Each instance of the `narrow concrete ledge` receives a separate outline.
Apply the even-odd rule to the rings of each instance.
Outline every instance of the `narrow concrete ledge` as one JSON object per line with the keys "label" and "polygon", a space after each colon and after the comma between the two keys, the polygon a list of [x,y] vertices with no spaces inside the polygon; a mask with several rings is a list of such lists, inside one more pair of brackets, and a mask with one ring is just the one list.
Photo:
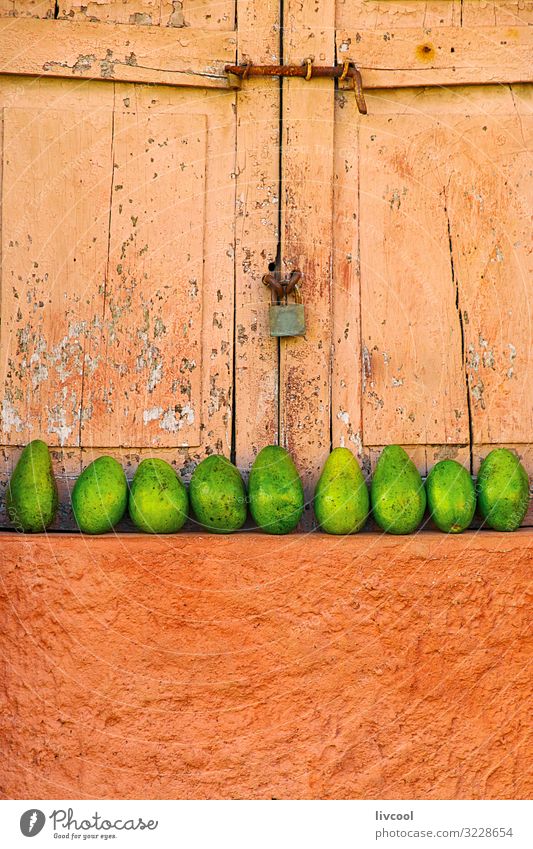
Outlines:
{"label": "narrow concrete ledge", "polygon": [[4,701],[0,719],[0,796],[10,798],[528,798],[533,790],[528,763],[529,621],[527,594],[533,560],[533,529],[513,533],[468,532],[456,538],[430,531],[406,538],[368,534],[339,539],[319,534],[272,537],[250,532],[228,536],[189,534],[161,537],[128,534],[93,538],[69,534],[34,536],[0,533],[0,687]]}

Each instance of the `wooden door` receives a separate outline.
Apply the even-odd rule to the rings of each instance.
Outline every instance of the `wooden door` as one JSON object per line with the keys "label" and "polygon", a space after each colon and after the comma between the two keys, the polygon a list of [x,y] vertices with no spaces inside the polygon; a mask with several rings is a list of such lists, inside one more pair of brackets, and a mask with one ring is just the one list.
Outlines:
{"label": "wooden door", "polygon": [[[438,457],[456,456],[473,470],[492,445],[515,446],[532,472],[531,249],[528,221],[531,205],[531,41],[533,2],[318,0],[210,0],[157,3],[150,0],[80,4],[18,1],[0,5],[0,105],[2,109],[2,248],[0,360],[2,487],[24,442],[40,436],[52,445],[64,499],[81,467],[97,454],[111,453],[123,462],[129,475],[146,454],[167,457],[187,478],[196,462],[210,452],[224,452],[246,473],[262,445],[279,441],[291,450],[303,475],[309,501],[322,464],[332,446],[347,445],[356,451],[368,472],[384,443],[404,444],[425,473]],[[369,113],[361,117],[347,84],[321,79],[248,79],[237,92],[230,88],[223,65],[234,62],[275,63],[332,64],[351,58],[361,69]],[[274,264],[303,270],[308,327],[305,338],[276,341],[268,336],[268,293],[260,279]]]}
{"label": "wooden door", "polygon": [[[277,253],[279,89],[259,86],[238,96],[229,86],[223,67],[248,53],[276,60],[279,40],[277,6],[263,3],[210,0],[167,4],[141,0],[127,3],[11,3],[0,6],[0,106],[2,110],[2,245],[0,362],[2,486],[6,483],[23,444],[40,437],[51,446],[62,495],[61,527],[69,524],[68,493],[81,468],[103,452],[117,457],[130,477],[143,455],[167,458],[187,478],[197,461],[213,451],[236,457],[235,402],[254,411],[259,400],[267,426],[278,419],[275,350],[265,335],[267,294],[257,282]],[[261,425],[252,433],[239,432],[238,463],[263,441]],[[262,386],[258,397],[235,389],[235,368],[250,384]],[[260,366],[247,352],[264,348]]]}
{"label": "wooden door", "polygon": [[330,81],[285,80],[283,85],[282,256],[304,270],[309,329],[305,339],[281,342],[280,405],[281,437],[305,471],[308,496],[330,447],[344,444],[358,453],[368,473],[384,444],[404,444],[424,474],[440,457],[456,457],[475,473],[481,459],[495,444],[515,447],[532,473],[533,399],[531,292],[532,125],[531,72],[533,2],[353,2],[338,0],[303,2],[285,2],[284,60],[298,63],[308,55],[320,65],[351,58],[361,69],[369,115],[359,115],[353,92]]}

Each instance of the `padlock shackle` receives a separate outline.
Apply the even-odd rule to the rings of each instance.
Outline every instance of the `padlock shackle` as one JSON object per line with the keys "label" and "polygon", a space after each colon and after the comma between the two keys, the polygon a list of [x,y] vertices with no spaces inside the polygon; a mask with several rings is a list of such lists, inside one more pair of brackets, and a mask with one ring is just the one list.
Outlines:
{"label": "padlock shackle", "polygon": [[302,279],[303,276],[300,270],[295,269],[284,277],[282,277],[279,271],[270,272],[265,274],[262,279],[263,284],[268,286],[271,290],[271,304],[278,304],[282,299],[286,305],[288,301],[288,295],[294,292],[298,303],[301,303],[301,299],[300,290],[298,284]]}
{"label": "padlock shackle", "polygon": [[269,272],[263,276],[262,281],[264,285],[268,286],[271,290],[271,304],[277,304],[283,295],[283,289],[281,281],[279,279],[279,272]]}

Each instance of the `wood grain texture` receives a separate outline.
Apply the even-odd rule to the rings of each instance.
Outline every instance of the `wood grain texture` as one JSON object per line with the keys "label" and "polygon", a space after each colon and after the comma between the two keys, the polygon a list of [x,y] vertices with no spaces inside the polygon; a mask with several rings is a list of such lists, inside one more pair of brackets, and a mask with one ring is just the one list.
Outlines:
{"label": "wood grain texture", "polygon": [[533,269],[530,214],[533,207],[533,179],[530,165],[533,148],[533,114],[513,100],[516,111],[506,117],[489,115],[450,121],[440,146],[449,147],[453,139],[457,140],[444,168],[454,266],[463,318],[465,355],[472,414],[473,439],[475,443],[524,443],[533,441],[533,319],[531,314]]}
{"label": "wood grain texture", "polygon": [[[303,478],[307,503],[311,499],[315,484],[330,447],[330,410],[332,243],[334,132],[334,82],[326,79],[309,83],[302,79],[283,79],[282,198],[281,253],[284,273],[296,268],[304,273],[302,292],[306,310],[307,329],[305,337],[280,340],[280,439],[293,456]],[[334,59],[334,40],[331,25],[334,12],[333,0],[294,2],[284,5],[284,61],[298,63],[309,55],[319,64],[331,64]]]}
{"label": "wood grain texture", "polygon": [[[518,109],[506,117],[483,115],[418,116],[411,118],[372,118],[364,124],[368,150],[375,146],[375,157],[361,149],[361,174],[363,317],[365,384],[365,442],[388,441],[438,443],[468,441],[468,414],[459,359],[463,358],[468,382],[474,443],[532,441],[531,321],[528,308],[531,255],[527,210],[531,205],[531,187],[526,163],[531,147],[531,118],[511,97],[507,105]],[[402,340],[395,354],[383,349],[384,344],[397,338]],[[373,176],[383,166],[383,186]],[[376,205],[375,189],[381,186],[381,204]],[[412,423],[398,427],[405,413]],[[402,221],[395,237],[394,217]],[[431,387],[423,376],[426,370],[435,386]],[[420,412],[425,430],[417,431]],[[439,302],[425,301],[432,292]],[[396,306],[391,305],[391,292],[396,298]],[[390,413],[397,424],[390,428]],[[382,240],[386,251],[378,250]],[[454,330],[453,309],[457,312]]]}
{"label": "wood grain texture", "polygon": [[187,28],[180,30],[178,37],[174,28],[131,26],[123,24],[108,25],[97,23],[26,19],[17,21],[16,25],[9,19],[0,19],[0,74],[13,74],[60,77],[72,79],[92,79],[228,89],[224,65],[235,60],[236,33]]}
{"label": "wood grain texture", "polygon": [[359,185],[359,134],[361,121],[365,121],[348,106],[347,93],[337,92],[335,98],[333,261],[332,312],[331,428],[333,448],[340,446],[349,447],[362,461],[362,357],[361,323]]}
{"label": "wood grain texture", "polygon": [[3,109],[4,133],[2,201],[2,332],[1,336],[2,442],[8,445],[20,445],[39,437],[53,445],[79,446],[85,340],[98,315],[106,271],[108,211],[111,177],[111,112],[103,110],[85,113],[44,109],[39,110],[12,108]]}
{"label": "wood grain texture", "polygon": [[394,442],[401,444],[464,443],[469,439],[468,410],[462,358],[461,316],[457,306],[457,283],[450,254],[445,192],[446,180],[439,163],[446,161],[450,147],[444,122],[431,115],[382,117],[372,115],[360,125],[360,222],[362,309],[364,442],[373,445]]}
{"label": "wood grain texture", "polygon": [[[178,112],[185,118],[189,115],[207,115],[206,196],[202,338],[203,346],[201,442],[197,448],[183,449],[180,453],[180,464],[189,475],[191,464],[211,453],[222,453],[229,457],[232,445],[233,373],[233,337],[235,301],[235,186],[236,152],[236,102],[234,93],[198,89],[194,91],[165,86],[130,86],[117,84],[117,102],[127,110],[145,112],[159,116],[163,122],[166,115]],[[132,455],[132,462],[137,464],[140,453],[136,450]]]}
{"label": "wood grain texture", "polygon": [[84,446],[160,446],[199,445],[201,432],[202,318],[207,117],[125,111],[116,107],[113,128],[113,179],[111,198],[108,269],[101,310],[87,346],[81,427]]}
{"label": "wood grain texture", "polygon": [[513,26],[533,23],[533,0],[463,0],[461,20],[463,26],[509,25]]}
{"label": "wood grain texture", "polygon": [[435,26],[474,27],[485,26],[526,25],[533,20],[533,0],[428,0],[363,0],[356,2],[350,0],[336,0],[336,27],[354,27],[364,29],[390,29],[419,27],[425,29]]}
{"label": "wood grain texture", "polygon": [[360,0],[356,3],[351,0],[336,0],[336,26],[342,29],[346,28],[371,29],[424,27],[433,25],[448,26],[460,25],[461,0],[409,0]]}
{"label": "wood grain texture", "polygon": [[419,86],[450,86],[462,84],[480,85],[495,83],[518,83],[531,81],[531,56],[533,48],[533,32],[531,27],[519,25],[511,27],[461,27],[410,28],[387,31],[377,30],[339,29],[336,34],[336,46],[339,59],[350,59],[356,62],[361,71],[365,89]]}
{"label": "wood grain texture", "polygon": [[[270,263],[276,263],[279,234],[279,128],[280,86],[278,81],[253,79],[237,95],[236,239],[235,390],[235,463],[247,472],[259,450],[266,445],[276,443],[278,438],[278,342],[269,335],[268,306],[270,302],[270,291],[261,283]],[[238,4],[238,61],[252,59],[259,62],[277,61],[279,57],[279,3],[261,0],[242,0]]]}

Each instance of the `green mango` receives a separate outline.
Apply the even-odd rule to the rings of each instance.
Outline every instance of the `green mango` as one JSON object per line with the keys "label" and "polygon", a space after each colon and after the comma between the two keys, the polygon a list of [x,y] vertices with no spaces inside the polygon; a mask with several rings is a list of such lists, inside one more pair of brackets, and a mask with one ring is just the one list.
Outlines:
{"label": "green mango", "polygon": [[249,480],[249,491],[250,511],[255,522],[264,531],[271,534],[287,534],[296,528],[302,516],[304,508],[304,494],[302,482],[290,455],[284,448],[277,446],[267,446],[260,451],[253,464]]}
{"label": "green mango", "polygon": [[128,507],[130,518],[138,529],[146,533],[174,533],[182,528],[188,516],[188,497],[186,488],[178,475],[166,461],[156,458],[149,458],[141,462],[133,478],[130,488]]}
{"label": "green mango", "polygon": [[190,502],[198,522],[209,531],[216,533],[230,533],[242,527],[247,517],[247,503],[245,486],[239,471],[228,459],[220,455],[210,455],[197,466],[192,475],[189,488]]}
{"label": "green mango", "polygon": [[86,467],[77,480],[74,486],[71,499],[74,516],[81,531],[88,534],[102,534],[112,529],[123,517],[127,507],[128,493],[126,478],[122,466],[113,458],[109,456],[101,456]]}
{"label": "green mango", "polygon": [[440,530],[447,533],[459,533],[468,528],[473,518],[476,507],[476,497],[474,484],[468,471],[459,463],[451,459],[445,459],[435,465],[428,476],[426,482],[426,488],[428,504],[433,521]]}
{"label": "green mango", "polygon": [[478,474],[477,485],[479,511],[485,522],[490,528],[500,531],[513,531],[520,527],[528,510],[529,500],[529,481],[527,473],[516,455],[507,449],[503,448],[497,448],[490,452],[482,463]]}
{"label": "green mango", "polygon": [[51,459],[48,447],[42,440],[34,440],[24,448],[9,482],[6,500],[7,513],[16,530],[34,533],[43,531],[51,525],[55,518],[58,507],[58,494],[57,485],[53,472]]}
{"label": "green mango", "polygon": [[315,490],[314,499],[315,514],[321,529],[327,533],[341,535],[357,533],[365,524],[369,511],[369,493],[361,469],[353,453],[348,448],[340,447],[334,449],[326,461]]}
{"label": "green mango", "polygon": [[422,521],[426,505],[426,494],[421,477],[416,467],[402,447],[392,445],[384,448],[376,466],[371,486],[371,500],[374,518],[383,531],[393,534],[407,534],[416,530]]}

